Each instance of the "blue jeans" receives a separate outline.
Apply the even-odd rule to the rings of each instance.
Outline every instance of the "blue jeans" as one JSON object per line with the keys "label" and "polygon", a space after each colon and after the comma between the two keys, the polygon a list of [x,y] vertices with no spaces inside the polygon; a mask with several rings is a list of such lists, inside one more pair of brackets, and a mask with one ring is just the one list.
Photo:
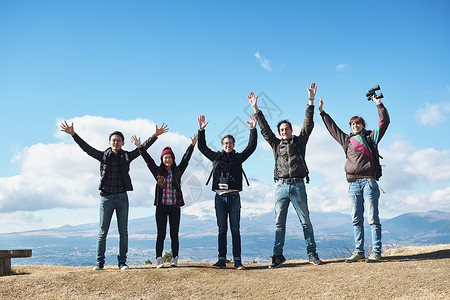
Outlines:
{"label": "blue jeans", "polygon": [[371,178],[364,179],[360,179],[349,183],[348,195],[351,201],[351,214],[354,231],[355,245],[355,251],[357,252],[364,253],[364,201],[367,208],[367,215],[368,221],[371,227],[372,243],[372,250],[370,251],[381,254],[382,243],[381,242],[381,227],[378,208],[380,193],[378,185],[375,179]]}
{"label": "blue jeans", "polygon": [[119,248],[118,263],[126,263],[128,247],[128,217],[129,205],[127,193],[123,193],[113,194],[105,196],[101,196],[100,213],[100,226],[98,234],[97,253],[97,262],[104,264],[105,260],[106,238],[109,230],[110,224],[114,210],[116,211],[117,222],[119,235]]}
{"label": "blue jeans", "polygon": [[232,238],[232,244],[234,261],[241,260],[241,249],[240,226],[240,214],[241,206],[239,193],[235,193],[223,196],[216,194],[215,199],[215,207],[218,230],[218,260],[226,260],[227,248],[227,220],[229,217],[229,220]]}
{"label": "blue jeans", "polygon": [[313,228],[310,220],[307,199],[306,189],[303,180],[299,179],[294,183],[290,184],[282,183],[278,183],[275,193],[275,197],[276,203],[275,202],[276,225],[275,240],[273,254],[277,256],[283,254],[283,248],[285,240],[286,225],[286,221],[289,205],[289,203],[292,203],[302,226],[305,240],[307,253],[310,254],[316,253],[316,244],[315,242]]}

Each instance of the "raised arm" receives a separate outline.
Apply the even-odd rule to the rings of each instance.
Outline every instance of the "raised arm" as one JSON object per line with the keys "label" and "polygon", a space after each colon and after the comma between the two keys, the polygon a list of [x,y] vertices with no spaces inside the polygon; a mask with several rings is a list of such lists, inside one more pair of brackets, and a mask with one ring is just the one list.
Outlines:
{"label": "raised arm", "polygon": [[250,117],[250,122],[246,122],[248,123],[250,128],[250,132],[249,141],[247,146],[241,153],[241,161],[244,162],[255,150],[257,146],[257,132],[255,126],[256,128],[256,120],[253,114]]}
{"label": "raised arm", "polygon": [[381,139],[384,135],[387,129],[390,122],[390,118],[387,110],[384,106],[384,105],[381,101],[381,99],[378,99],[373,96],[372,101],[377,104],[377,106],[379,118],[378,126],[372,131],[371,136],[376,144],[378,144]]}
{"label": "raised arm", "polygon": [[88,144],[80,137],[75,132],[73,123],[69,126],[66,121],[65,121],[60,124],[61,131],[66,132],[66,133],[71,135],[76,143],[80,146],[80,148],[90,156],[99,161],[103,160],[103,152],[96,149],[92,147]]}
{"label": "raised arm", "polygon": [[205,128],[209,122],[210,121],[206,122],[205,120],[205,116],[204,115],[200,115],[198,119],[199,130],[198,131],[198,148],[201,153],[210,160],[213,161],[218,157],[218,152],[214,151],[208,147],[206,143]]}
{"label": "raised arm", "polygon": [[183,157],[179,165],[178,166],[181,173],[183,174],[188,165],[188,163],[191,157],[194,150],[195,146],[197,142],[197,134],[194,134],[192,138],[191,139],[191,143],[183,156]]}
{"label": "raised arm", "polygon": [[345,147],[347,144],[347,139],[349,139],[349,136],[342,131],[336,124],[332,118],[323,110],[323,102],[322,98],[320,98],[319,111],[326,128],[334,139],[343,147],[344,151],[346,150]]}
{"label": "raised arm", "polygon": [[307,88],[309,97],[308,104],[306,108],[305,117],[302,128],[301,129],[300,136],[307,141],[314,127],[314,122],[313,118],[314,112],[314,100],[317,89],[317,87],[314,82],[309,86],[311,87]]}
{"label": "raised arm", "polygon": [[144,147],[142,147],[140,139],[133,135],[131,138],[132,143],[137,147],[137,150],[144,160],[146,162],[147,166],[155,178],[156,178],[157,174],[157,171],[158,167],[155,162],[148,153]]}

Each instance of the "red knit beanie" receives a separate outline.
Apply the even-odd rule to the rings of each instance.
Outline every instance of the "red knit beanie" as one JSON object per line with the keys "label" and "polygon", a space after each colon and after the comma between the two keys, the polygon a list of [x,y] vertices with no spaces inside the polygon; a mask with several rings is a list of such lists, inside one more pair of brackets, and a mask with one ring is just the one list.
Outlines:
{"label": "red knit beanie", "polygon": [[175,160],[175,156],[171,148],[171,147],[168,146],[164,148],[161,154],[161,161],[163,157],[166,154],[170,154],[172,156],[172,160]]}

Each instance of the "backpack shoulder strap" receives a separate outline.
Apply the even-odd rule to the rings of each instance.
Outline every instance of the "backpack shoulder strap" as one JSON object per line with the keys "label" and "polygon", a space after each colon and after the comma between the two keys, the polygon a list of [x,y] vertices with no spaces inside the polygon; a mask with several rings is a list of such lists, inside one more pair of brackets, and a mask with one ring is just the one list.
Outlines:
{"label": "backpack shoulder strap", "polygon": [[208,185],[216,168],[218,163],[219,162],[215,161],[213,163],[213,167],[211,171],[207,181],[206,184],[207,185]]}

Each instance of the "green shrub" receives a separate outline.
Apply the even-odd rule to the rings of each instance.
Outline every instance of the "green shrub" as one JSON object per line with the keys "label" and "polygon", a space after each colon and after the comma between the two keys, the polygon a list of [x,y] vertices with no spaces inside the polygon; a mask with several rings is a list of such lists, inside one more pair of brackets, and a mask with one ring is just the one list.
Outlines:
{"label": "green shrub", "polygon": [[163,256],[163,262],[165,263],[169,263],[172,258],[173,254],[172,256],[172,252],[165,252]]}

